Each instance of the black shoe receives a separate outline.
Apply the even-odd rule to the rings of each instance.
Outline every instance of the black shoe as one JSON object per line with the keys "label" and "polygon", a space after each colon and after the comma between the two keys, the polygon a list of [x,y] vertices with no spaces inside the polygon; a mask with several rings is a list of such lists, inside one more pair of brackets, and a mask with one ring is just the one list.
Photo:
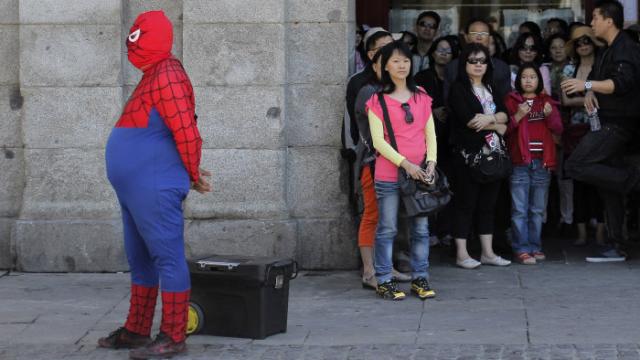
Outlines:
{"label": "black shoe", "polygon": [[129,355],[130,359],[141,359],[170,358],[176,355],[186,352],[186,341],[178,342],[174,342],[169,336],[162,332],[160,332],[153,341],[144,347],[130,351]]}
{"label": "black shoe", "polygon": [[133,349],[141,347],[147,345],[151,340],[149,336],[145,336],[134,333],[128,330],[124,327],[120,327],[120,328],[112,332],[106,337],[100,338],[98,342],[99,347],[105,348],[116,349]]}
{"label": "black shoe", "polygon": [[436,297],[435,291],[430,288],[429,284],[427,279],[423,277],[419,277],[411,282],[411,292],[416,293],[417,297],[423,300]]}
{"label": "black shoe", "polygon": [[406,297],[405,293],[399,290],[397,284],[393,279],[384,283],[378,285],[377,291],[376,289],[377,294],[385,299],[397,301],[398,300],[402,300]]}
{"label": "black shoe", "polygon": [[586,260],[588,262],[598,263],[607,262],[621,262],[626,261],[627,254],[617,249],[613,246],[609,246],[604,248],[596,255],[587,257]]}

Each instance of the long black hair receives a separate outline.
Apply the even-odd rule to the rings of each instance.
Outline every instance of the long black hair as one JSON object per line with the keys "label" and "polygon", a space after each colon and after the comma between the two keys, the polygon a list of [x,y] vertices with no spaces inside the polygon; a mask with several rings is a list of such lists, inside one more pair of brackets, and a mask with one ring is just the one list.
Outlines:
{"label": "long black hair", "polygon": [[522,75],[525,69],[531,69],[535,71],[538,81],[537,87],[534,94],[539,95],[544,89],[544,85],[541,72],[540,73],[539,66],[531,62],[528,62],[521,65],[519,69],[514,83],[516,91],[521,94],[524,94],[524,90],[522,86]]}
{"label": "long black hair", "polygon": [[481,53],[485,55],[487,62],[487,69],[481,80],[484,86],[491,92],[493,92],[493,65],[491,59],[489,48],[477,43],[468,43],[465,47],[458,60],[458,73],[456,81],[462,84],[466,88],[471,89],[471,80],[466,71],[467,59],[474,54]]}
{"label": "long black hair", "polygon": [[406,87],[415,95],[422,92],[417,86],[411,71],[413,63],[412,60],[412,54],[407,44],[401,41],[395,41],[386,45],[379,50],[381,58],[381,83],[383,87],[383,92],[387,94],[392,93],[395,89],[395,85],[391,78],[390,73],[384,69],[395,52],[399,52],[403,56],[407,57],[410,61],[409,69],[409,73],[406,79]]}
{"label": "long black hair", "polygon": [[452,54],[451,60],[455,59],[459,56],[459,52],[457,44],[452,42],[450,36],[444,36],[435,40],[432,44],[427,53],[427,55],[429,58],[429,64],[434,64],[435,66],[435,61],[433,57],[434,52],[436,51],[438,46],[440,42],[445,41],[450,46],[451,50],[451,56]]}
{"label": "long black hair", "polygon": [[532,38],[534,42],[533,47],[536,52],[536,56],[534,61],[539,67],[542,63],[544,53],[544,49],[541,37],[534,33],[527,32],[518,36],[518,37],[512,49],[511,58],[511,64],[520,66],[522,62],[519,57],[519,51],[524,48],[527,39]]}

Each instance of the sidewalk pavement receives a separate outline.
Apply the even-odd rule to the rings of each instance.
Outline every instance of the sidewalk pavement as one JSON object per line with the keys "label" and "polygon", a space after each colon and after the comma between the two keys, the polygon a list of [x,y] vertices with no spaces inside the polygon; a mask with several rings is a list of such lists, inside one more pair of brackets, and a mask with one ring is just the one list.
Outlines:
{"label": "sidewalk pavement", "polygon": [[[562,252],[545,263],[535,266],[513,265],[507,268],[482,267],[472,271],[455,268],[444,253],[432,255],[432,285],[437,291],[437,298],[425,301],[412,297],[400,302],[385,301],[376,297],[373,291],[361,289],[357,272],[303,272],[291,284],[288,331],[262,340],[256,340],[194,335],[188,339],[189,353],[180,359],[515,359],[640,359],[640,260],[634,260],[623,263],[591,264],[583,262],[582,255],[569,258]],[[0,273],[0,360],[25,359],[128,359],[128,351],[113,351],[95,348],[97,339],[123,324],[128,306],[129,274],[52,274]],[[154,330],[158,328],[158,313]]]}

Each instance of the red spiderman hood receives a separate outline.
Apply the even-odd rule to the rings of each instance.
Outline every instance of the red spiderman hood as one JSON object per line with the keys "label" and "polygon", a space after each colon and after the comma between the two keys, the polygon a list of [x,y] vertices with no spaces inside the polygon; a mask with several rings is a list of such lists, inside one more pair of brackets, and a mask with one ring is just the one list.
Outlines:
{"label": "red spiderman hood", "polygon": [[139,15],[136,19],[130,30],[127,40],[128,56],[129,61],[136,67],[144,71],[152,65],[172,56],[171,52],[173,41],[173,33],[172,24],[162,10],[145,12]]}

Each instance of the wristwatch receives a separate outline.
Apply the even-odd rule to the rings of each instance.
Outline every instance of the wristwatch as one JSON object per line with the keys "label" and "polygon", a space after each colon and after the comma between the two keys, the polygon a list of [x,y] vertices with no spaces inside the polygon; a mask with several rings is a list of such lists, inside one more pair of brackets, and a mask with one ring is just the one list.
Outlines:
{"label": "wristwatch", "polygon": [[592,82],[590,81],[586,81],[584,86],[586,91],[590,91],[592,88]]}

